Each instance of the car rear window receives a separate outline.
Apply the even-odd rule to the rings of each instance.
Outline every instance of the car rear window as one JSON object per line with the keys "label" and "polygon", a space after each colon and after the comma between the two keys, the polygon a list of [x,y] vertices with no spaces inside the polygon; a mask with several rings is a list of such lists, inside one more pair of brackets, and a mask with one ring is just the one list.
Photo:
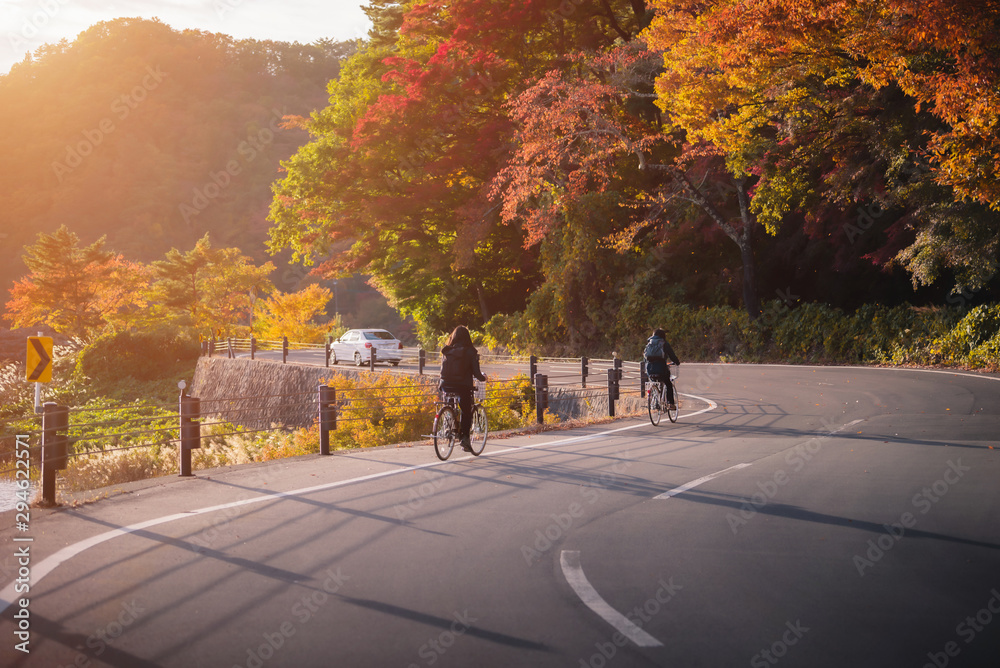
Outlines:
{"label": "car rear window", "polygon": [[376,331],[372,332],[364,332],[365,338],[369,340],[393,340],[395,337],[388,332],[384,331]]}

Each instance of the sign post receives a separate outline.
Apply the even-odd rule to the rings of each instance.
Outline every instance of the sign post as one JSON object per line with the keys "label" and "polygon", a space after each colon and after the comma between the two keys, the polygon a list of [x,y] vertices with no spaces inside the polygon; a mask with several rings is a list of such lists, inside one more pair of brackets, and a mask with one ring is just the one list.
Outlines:
{"label": "sign post", "polygon": [[51,382],[52,378],[53,344],[53,339],[40,334],[35,337],[27,337],[26,376],[26,381],[35,383],[35,400],[34,405],[36,414],[42,413],[41,400],[41,383]]}

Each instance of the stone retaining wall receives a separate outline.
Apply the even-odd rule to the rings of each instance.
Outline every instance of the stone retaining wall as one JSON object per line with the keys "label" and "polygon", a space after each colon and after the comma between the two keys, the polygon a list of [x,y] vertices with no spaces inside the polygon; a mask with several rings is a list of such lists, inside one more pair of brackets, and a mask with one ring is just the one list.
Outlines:
{"label": "stone retaining wall", "polygon": [[[189,395],[201,398],[203,414],[219,415],[230,422],[252,429],[266,429],[276,424],[294,428],[311,426],[317,414],[318,387],[337,375],[357,378],[369,371],[288,364],[242,358],[199,358]],[[549,411],[564,419],[608,416],[607,390],[603,388],[571,391],[565,388],[552,387],[549,393]],[[618,415],[644,410],[646,404],[637,393],[627,394],[623,389],[620,400],[615,404]]]}
{"label": "stone retaining wall", "polygon": [[304,365],[286,364],[257,360],[201,357],[198,362],[189,395],[201,398],[203,414],[219,415],[230,422],[252,429],[265,429],[275,424],[296,428],[311,426],[317,414],[318,387],[337,374],[357,377],[359,372]]}

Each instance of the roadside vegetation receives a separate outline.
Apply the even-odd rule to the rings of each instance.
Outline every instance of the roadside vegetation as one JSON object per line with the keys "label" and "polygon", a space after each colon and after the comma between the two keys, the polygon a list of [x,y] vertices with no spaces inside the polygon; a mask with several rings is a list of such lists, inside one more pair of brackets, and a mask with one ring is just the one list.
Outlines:
{"label": "roadside vegetation", "polygon": [[[45,386],[43,399],[72,407],[70,422],[71,452],[92,454],[71,458],[56,487],[62,492],[76,492],[178,473],[177,417],[178,381],[191,381],[200,349],[197,341],[163,333],[119,333],[103,336],[84,346],[78,340],[56,348],[54,382]],[[332,372],[329,381],[343,403],[337,429],[331,432],[331,449],[337,450],[424,441],[431,428],[435,405],[434,381],[386,372],[352,379]],[[274,423],[269,430],[249,430],[210,414],[204,420],[202,447],[191,452],[194,470],[273,460],[319,452],[319,427],[289,429]],[[23,381],[23,364],[12,363],[0,368],[0,398],[2,405],[0,440],[4,462],[9,460],[16,434],[33,434],[31,445],[39,445],[40,418],[33,414],[33,386]],[[535,423],[534,393],[528,378],[522,375],[507,382],[489,384],[485,401],[492,431],[516,429]],[[32,469],[36,478],[40,471],[37,454]],[[549,414],[548,422],[558,421]]]}
{"label": "roadside vegetation", "polygon": [[[1,115],[10,129],[0,140],[10,158],[0,180],[13,199],[0,214],[2,314],[9,327],[54,333],[60,342],[44,400],[71,406],[76,446],[105,452],[73,460],[64,484],[84,488],[176,472],[177,382],[192,379],[201,340],[214,336],[320,343],[348,328],[407,322],[402,338],[436,351],[456,324],[469,326],[482,352],[639,359],[646,336],[661,326],[683,361],[912,365],[1000,371],[1000,68],[1000,10],[995,3],[889,0],[858,3],[759,0],[749,15],[737,0],[670,0],[582,2],[458,0],[446,3],[374,0],[364,7],[374,26],[365,40],[298,45],[240,40],[132,18],[98,24],[71,42],[44,46],[0,78]],[[396,377],[378,375],[361,380],[333,379],[340,396],[355,396],[333,438],[335,449],[412,441],[428,431],[433,400]],[[265,460],[317,451],[316,428],[254,432],[223,421],[204,428],[207,438],[193,457],[196,468]],[[13,435],[39,429],[22,362],[0,366],[0,456],[13,449]],[[486,399],[493,429],[517,428],[533,421],[532,392],[523,378],[505,396],[498,385]],[[113,133],[90,139],[105,124],[108,100],[135,86],[136,74],[153,76],[146,101]],[[363,307],[362,283],[378,291],[381,311]]]}
{"label": "roadside vegetation", "polygon": [[752,320],[742,309],[723,306],[696,309],[677,305],[654,306],[650,297],[647,304],[640,304],[608,321],[603,347],[580,351],[565,344],[574,335],[555,322],[551,330],[534,328],[525,316],[495,316],[477,337],[482,344],[499,351],[572,356],[607,356],[614,350],[626,359],[640,359],[645,340],[656,326],[664,328],[671,344],[683,361],[762,363],[845,364],[941,366],[1000,372],[1000,305],[988,305],[960,308],[866,305],[851,313],[822,304],[801,304],[791,308],[780,300],[765,304],[760,317]]}

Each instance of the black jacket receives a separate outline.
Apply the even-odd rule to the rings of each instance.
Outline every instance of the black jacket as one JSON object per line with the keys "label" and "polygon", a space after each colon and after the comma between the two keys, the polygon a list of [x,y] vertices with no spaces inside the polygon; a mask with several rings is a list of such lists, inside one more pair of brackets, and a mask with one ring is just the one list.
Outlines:
{"label": "black jacket", "polygon": [[486,378],[480,369],[478,352],[474,347],[454,346],[447,345],[442,349],[441,378],[444,387],[469,389],[474,387],[473,379],[474,377],[484,382]]}
{"label": "black jacket", "polygon": [[[665,358],[650,358],[646,360],[646,369],[649,376],[656,376],[665,375],[669,372]],[[671,360],[675,365],[679,366],[680,362],[678,358],[669,343],[664,340],[664,352],[667,358]]]}

